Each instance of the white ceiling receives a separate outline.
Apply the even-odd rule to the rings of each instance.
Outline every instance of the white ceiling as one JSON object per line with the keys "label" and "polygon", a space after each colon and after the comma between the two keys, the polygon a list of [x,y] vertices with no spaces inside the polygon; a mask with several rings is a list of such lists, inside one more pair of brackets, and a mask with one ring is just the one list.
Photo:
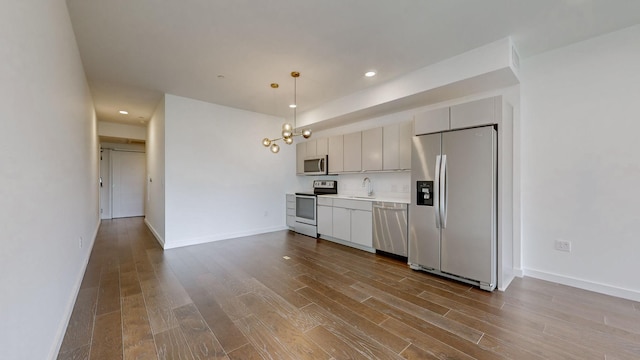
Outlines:
{"label": "white ceiling", "polygon": [[[163,92],[242,109],[285,117],[292,113],[287,105],[293,101],[293,80],[289,74],[294,70],[302,72],[298,82],[298,111],[310,110],[326,102],[380,83],[507,36],[512,36],[522,58],[612,31],[640,23],[640,0],[310,0],[66,0],[99,120],[140,124],[149,120]],[[371,68],[379,72],[375,78],[366,78],[362,75]],[[270,88],[272,81],[281,84],[277,91]],[[120,109],[129,110],[129,115],[118,114]]]}

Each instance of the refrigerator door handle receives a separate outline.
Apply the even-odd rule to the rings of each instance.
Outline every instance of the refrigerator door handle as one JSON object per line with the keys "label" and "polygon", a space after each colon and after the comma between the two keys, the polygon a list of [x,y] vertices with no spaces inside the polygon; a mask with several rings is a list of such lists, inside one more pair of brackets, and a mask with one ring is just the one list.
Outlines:
{"label": "refrigerator door handle", "polygon": [[447,176],[447,156],[442,154],[441,160],[440,173],[439,175],[441,184],[440,185],[439,203],[439,207],[441,223],[441,228],[446,228],[447,216],[448,185]]}
{"label": "refrigerator door handle", "polygon": [[440,200],[440,187],[441,189],[440,183],[441,161],[441,156],[437,154],[436,158],[435,169],[434,182],[433,197],[433,201],[435,213],[435,218],[436,228],[441,229],[441,223]]}

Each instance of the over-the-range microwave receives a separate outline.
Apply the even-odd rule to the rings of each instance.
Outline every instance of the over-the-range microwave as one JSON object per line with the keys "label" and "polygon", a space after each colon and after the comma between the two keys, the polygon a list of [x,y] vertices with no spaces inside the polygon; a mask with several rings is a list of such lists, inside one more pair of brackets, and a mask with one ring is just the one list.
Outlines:
{"label": "over-the-range microwave", "polygon": [[304,175],[328,175],[328,155],[324,155],[322,156],[318,156],[306,158],[304,161]]}

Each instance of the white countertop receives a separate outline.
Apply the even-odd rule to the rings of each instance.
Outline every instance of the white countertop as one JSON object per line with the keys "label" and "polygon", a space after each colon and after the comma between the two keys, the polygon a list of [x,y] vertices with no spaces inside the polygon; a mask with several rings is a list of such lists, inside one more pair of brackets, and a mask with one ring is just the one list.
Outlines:
{"label": "white countertop", "polygon": [[323,197],[343,199],[357,200],[366,201],[376,201],[389,202],[410,204],[410,197],[398,197],[382,195],[381,196],[375,195],[372,197],[361,196],[341,194],[333,194],[331,195],[318,195],[319,197]]}

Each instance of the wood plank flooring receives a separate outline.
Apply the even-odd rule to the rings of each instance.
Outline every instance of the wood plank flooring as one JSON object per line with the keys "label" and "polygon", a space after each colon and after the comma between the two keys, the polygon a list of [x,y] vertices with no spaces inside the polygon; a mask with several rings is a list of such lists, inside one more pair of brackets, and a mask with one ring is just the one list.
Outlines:
{"label": "wood plank flooring", "polygon": [[425,359],[640,359],[640,303],[634,302],[530,278],[516,279],[505,292],[488,293],[461,283],[410,270],[407,265],[397,260],[284,231],[163,251],[139,217],[102,222],[59,355],[60,359]]}

